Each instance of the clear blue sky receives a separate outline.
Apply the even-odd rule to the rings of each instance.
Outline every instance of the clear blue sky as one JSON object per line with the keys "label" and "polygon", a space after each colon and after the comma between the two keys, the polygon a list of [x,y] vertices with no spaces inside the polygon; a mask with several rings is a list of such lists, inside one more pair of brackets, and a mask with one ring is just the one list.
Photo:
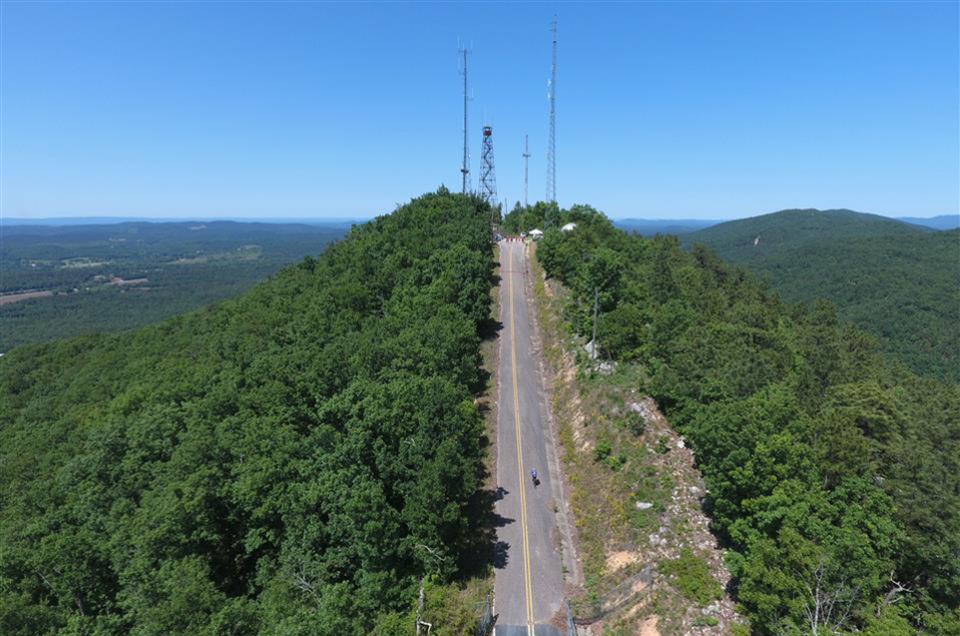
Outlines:
{"label": "clear blue sky", "polygon": [[960,82],[957,2],[532,4],[122,3],[2,3],[2,213],[9,217],[112,215],[163,217],[367,217],[441,184],[459,189],[462,107],[457,56],[458,39],[473,44],[471,136],[474,182],[479,171],[480,127],[493,123],[499,188],[512,202],[523,197],[522,135],[530,134],[530,200],[544,197],[551,15],[557,13],[560,26],[558,98],[558,197],[561,204],[590,203],[616,218],[737,218],[792,207],[843,207],[893,216],[958,213],[960,193]]}

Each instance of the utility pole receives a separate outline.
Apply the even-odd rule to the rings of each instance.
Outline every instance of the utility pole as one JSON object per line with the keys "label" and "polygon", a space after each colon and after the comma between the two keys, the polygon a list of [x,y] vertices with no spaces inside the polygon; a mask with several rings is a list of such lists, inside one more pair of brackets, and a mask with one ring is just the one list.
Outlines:
{"label": "utility pole", "polygon": [[597,328],[598,316],[598,287],[595,287],[595,298],[593,314],[593,332],[591,356],[594,361],[598,358]]}
{"label": "utility pole", "polygon": [[462,193],[465,194],[470,190],[469,165],[468,116],[468,56],[469,50],[465,47],[460,50],[463,58],[463,65],[462,69],[463,81],[463,156],[461,169],[462,177]]}
{"label": "utility pole", "polygon": [[524,206],[529,208],[528,199],[528,164],[530,156],[528,141],[528,135],[525,133],[525,146],[523,155],[524,161]]}
{"label": "utility pole", "polygon": [[549,130],[547,164],[547,189],[546,196],[548,202],[556,202],[556,144],[555,135],[556,131],[555,116],[557,61],[557,19],[555,15],[551,23],[552,36],[552,54],[551,77],[549,81]]}

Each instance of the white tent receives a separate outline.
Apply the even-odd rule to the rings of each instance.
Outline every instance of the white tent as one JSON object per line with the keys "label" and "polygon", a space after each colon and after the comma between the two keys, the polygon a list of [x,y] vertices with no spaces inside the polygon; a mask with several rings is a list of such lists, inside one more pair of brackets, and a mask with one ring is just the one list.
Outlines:
{"label": "white tent", "polygon": [[561,231],[564,232],[568,232],[576,228],[577,224],[572,222],[566,224],[561,227]]}
{"label": "white tent", "polygon": [[538,240],[543,237],[543,232],[539,229],[534,229],[529,232],[529,236],[534,240]]}

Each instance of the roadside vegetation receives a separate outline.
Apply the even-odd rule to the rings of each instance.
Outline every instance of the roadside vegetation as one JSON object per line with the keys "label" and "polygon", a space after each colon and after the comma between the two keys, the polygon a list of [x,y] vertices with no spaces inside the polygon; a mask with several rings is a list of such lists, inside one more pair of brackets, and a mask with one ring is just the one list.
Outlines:
{"label": "roadside vegetation", "polygon": [[697,575],[705,574],[715,591],[731,579],[701,506],[706,490],[691,453],[650,399],[637,390],[643,379],[643,369],[637,365],[616,365],[598,374],[582,348],[583,343],[564,316],[570,301],[570,290],[556,279],[545,280],[542,268],[535,258],[531,261],[538,318],[548,370],[565,476],[570,486],[570,504],[575,518],[584,585],[573,592],[572,609],[578,623],[592,625],[593,633],[617,636],[641,633],[666,636],[727,634],[746,629],[727,595],[703,603],[684,594],[691,585],[706,586],[705,580],[690,581],[685,569],[681,576],[654,575],[663,565],[676,561],[701,563],[701,568],[689,568]]}
{"label": "roadside vegetation", "polygon": [[[630,382],[639,402],[649,395],[694,452],[708,491],[702,503],[724,549],[731,578],[726,586],[756,634],[846,633],[954,635],[960,628],[960,434],[955,415],[960,409],[958,385],[918,377],[898,366],[885,363],[873,338],[839,320],[831,304],[821,301],[808,306],[785,304],[744,271],[726,265],[705,247],[684,251],[674,236],[643,238],[615,229],[604,216],[583,205],[566,210],[540,205],[510,214],[504,222],[520,230],[547,226],[536,253],[548,277],[565,288],[564,321],[582,344],[591,337],[596,306],[599,350],[610,377],[591,371],[590,383]],[[692,558],[701,557],[691,546],[691,558],[682,553],[658,565],[670,584],[699,603],[715,593]],[[633,458],[622,437],[594,433],[593,462],[615,475],[627,475]],[[644,441],[656,452],[676,453],[677,443],[668,438]],[[630,498],[617,497],[625,513],[612,516],[612,526],[626,527]],[[625,432],[631,425],[618,423],[626,413],[611,411],[601,414]],[[598,558],[583,548],[586,577]],[[632,489],[643,482],[633,476],[618,483]],[[561,233],[560,225],[576,221],[575,230]],[[588,428],[601,418],[586,418]]]}
{"label": "roadside vegetation", "polygon": [[492,497],[484,491],[488,445],[476,396],[486,389],[480,343],[495,327],[490,318],[492,271],[488,206],[441,188],[352,231],[318,257],[287,268],[241,297],[143,329],[16,348],[0,360],[0,629],[5,636],[68,635],[273,635],[376,634],[390,636],[412,633],[422,584],[425,598],[421,616],[441,636],[471,631],[488,592],[493,529],[487,525]]}

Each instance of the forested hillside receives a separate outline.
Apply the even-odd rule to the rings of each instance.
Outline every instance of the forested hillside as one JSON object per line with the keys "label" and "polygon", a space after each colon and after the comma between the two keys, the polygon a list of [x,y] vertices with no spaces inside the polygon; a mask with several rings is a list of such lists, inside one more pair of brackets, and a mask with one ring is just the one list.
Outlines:
{"label": "forested hillside", "polygon": [[881,348],[891,359],[903,361],[919,374],[960,382],[960,268],[960,231],[938,232],[890,219],[848,211],[793,210],[725,223],[683,236],[686,246],[702,243],[714,249],[720,257],[769,279],[773,288],[787,301],[796,302],[824,298],[833,302],[841,319],[855,324],[877,337]]}
{"label": "forested hillside", "polygon": [[470,512],[483,472],[483,424],[473,399],[483,381],[479,358],[480,332],[488,327],[492,264],[489,236],[489,210],[482,202],[440,189],[354,230],[318,257],[284,269],[242,297],[133,332],[85,337],[17,348],[0,360],[0,631],[4,636],[70,634],[125,635],[240,635],[407,634],[420,582],[428,573],[435,585],[458,580],[487,548]]}
{"label": "forested hillside", "polygon": [[[572,329],[589,338],[595,300],[599,303],[599,348],[603,356],[635,369],[643,379],[637,388],[652,395],[692,446],[710,492],[705,501],[715,531],[729,551],[733,593],[757,634],[826,634],[862,632],[873,635],[924,633],[955,636],[960,628],[960,494],[960,392],[958,386],[921,378],[883,362],[873,338],[839,320],[833,306],[823,301],[806,306],[785,304],[744,271],[729,267],[703,246],[686,252],[672,235],[647,239],[615,229],[606,218],[585,206],[550,211],[555,221],[536,251],[547,273],[570,288],[568,316]],[[564,233],[555,227],[576,220],[577,229]]]}
{"label": "forested hillside", "polygon": [[221,222],[132,222],[92,225],[50,226],[29,225],[1,226],[0,241],[0,353],[25,343],[45,341],[93,332],[107,332],[143,326],[242,293],[282,267],[319,252],[328,243],[345,235],[349,228],[340,224],[322,225]]}
{"label": "forested hillside", "polygon": [[827,239],[849,239],[895,235],[904,236],[932,232],[932,230],[885,217],[846,210],[827,210],[806,209],[802,210],[784,210],[779,212],[721,223],[701,230],[684,237],[684,243],[700,242],[708,245],[737,263],[752,259],[762,258],[785,250],[802,248],[817,244]]}

